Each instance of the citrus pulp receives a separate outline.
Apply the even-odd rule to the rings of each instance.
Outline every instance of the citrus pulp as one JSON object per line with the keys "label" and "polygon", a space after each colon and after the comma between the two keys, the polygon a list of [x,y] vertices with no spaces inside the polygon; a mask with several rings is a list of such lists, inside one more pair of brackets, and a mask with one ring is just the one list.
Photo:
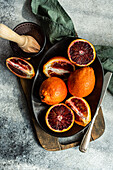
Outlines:
{"label": "citrus pulp", "polygon": [[50,107],[47,112],[45,118],[46,123],[49,128],[50,129],[55,132],[65,132],[67,131],[73,126],[74,122],[74,114],[72,110],[67,106],[63,103],[59,103],[61,104],[57,104]]}

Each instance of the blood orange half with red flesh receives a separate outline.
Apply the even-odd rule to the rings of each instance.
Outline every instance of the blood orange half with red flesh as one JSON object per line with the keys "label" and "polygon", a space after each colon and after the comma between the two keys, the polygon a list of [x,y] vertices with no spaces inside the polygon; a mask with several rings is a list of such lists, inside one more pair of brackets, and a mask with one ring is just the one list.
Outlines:
{"label": "blood orange half with red flesh", "polygon": [[6,61],[6,65],[12,73],[19,77],[27,79],[30,79],[35,76],[35,72],[33,66],[28,62],[27,61],[17,57],[10,57],[12,58],[8,58]]}
{"label": "blood orange half with red flesh", "polygon": [[50,107],[47,112],[45,118],[46,123],[49,128],[50,129],[55,132],[63,132],[67,131],[73,126],[74,122],[74,114],[73,112],[69,107],[62,103],[58,104],[57,104]]}
{"label": "blood orange half with red flesh", "polygon": [[87,66],[91,64],[95,59],[96,55],[96,52],[94,46],[88,41],[84,39],[77,39],[73,41],[72,41],[69,46],[68,49],[68,56],[70,61],[74,64],[78,66]]}
{"label": "blood orange half with red flesh", "polygon": [[78,97],[73,96],[66,100],[65,104],[73,110],[75,115],[75,123],[79,124],[77,125],[86,126],[91,120],[91,111],[90,107],[88,103],[85,99]]}
{"label": "blood orange half with red flesh", "polygon": [[51,77],[56,76],[62,78],[67,78],[71,72],[73,72],[75,70],[75,66],[67,59],[64,57],[60,56],[56,56],[56,57],[51,58],[48,62],[44,64],[43,68],[43,72],[47,77]]}

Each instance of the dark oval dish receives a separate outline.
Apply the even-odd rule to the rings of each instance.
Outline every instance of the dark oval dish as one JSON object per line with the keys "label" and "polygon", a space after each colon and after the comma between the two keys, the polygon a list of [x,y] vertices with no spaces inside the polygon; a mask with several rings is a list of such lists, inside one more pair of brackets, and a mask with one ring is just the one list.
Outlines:
{"label": "dark oval dish", "polygon": [[[41,102],[39,94],[39,89],[42,82],[47,78],[43,73],[43,66],[49,59],[54,57],[55,56],[63,56],[67,58],[68,58],[67,53],[67,49],[69,45],[75,38],[73,37],[68,37],[64,39],[57,43],[48,50],[41,60],[35,77],[32,88],[32,92],[31,96],[32,100],[32,104],[35,117],[38,123],[43,130],[52,135],[58,137],[68,137],[76,134],[78,135],[84,132],[84,131],[89,125],[89,124],[85,127],[80,126],[74,123],[73,127],[69,130],[67,132],[59,133],[54,132],[49,129],[46,124],[45,119],[45,115],[47,111],[47,110],[50,106],[47,105]],[[93,91],[89,96],[85,97],[91,108],[91,110],[92,118],[93,118],[99,102],[102,90],[104,74],[103,73],[103,69],[100,61],[97,55],[95,61],[89,66],[93,67],[95,73],[96,81],[95,86]],[[71,96],[72,95],[68,94],[66,99],[65,100]],[[64,100],[63,102],[65,102]]]}

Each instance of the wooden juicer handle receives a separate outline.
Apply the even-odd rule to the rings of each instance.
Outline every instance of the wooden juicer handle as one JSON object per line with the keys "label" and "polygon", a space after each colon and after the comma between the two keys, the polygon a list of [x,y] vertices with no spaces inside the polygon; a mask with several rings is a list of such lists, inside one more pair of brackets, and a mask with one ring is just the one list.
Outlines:
{"label": "wooden juicer handle", "polygon": [[0,37],[14,42],[18,44],[19,46],[23,46],[24,45],[26,40],[25,36],[21,36],[17,34],[17,33],[12,30],[5,25],[4,24],[0,24]]}
{"label": "wooden juicer handle", "polygon": [[9,28],[5,25],[1,23],[0,24],[0,37],[14,42],[17,43],[20,48],[24,51],[30,53],[39,52],[40,48],[40,46],[36,40],[31,36],[19,35],[15,32]]}

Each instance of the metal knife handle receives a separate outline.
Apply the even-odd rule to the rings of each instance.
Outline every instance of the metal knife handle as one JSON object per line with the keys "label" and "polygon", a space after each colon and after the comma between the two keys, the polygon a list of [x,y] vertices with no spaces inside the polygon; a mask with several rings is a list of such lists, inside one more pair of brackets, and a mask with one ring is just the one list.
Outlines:
{"label": "metal knife handle", "polygon": [[95,120],[98,114],[99,108],[101,107],[98,107],[96,111],[95,115],[92,120],[92,121],[85,134],[79,147],[79,150],[82,152],[86,152],[87,149],[91,138],[91,134]]}
{"label": "metal knife handle", "polygon": [[99,105],[93,118],[92,121],[85,134],[79,147],[79,150],[82,152],[86,152],[87,148],[91,138],[91,134],[93,126],[94,123],[97,115],[98,115],[99,109],[103,100],[104,96],[108,86],[109,82],[111,78],[112,74],[111,72],[107,72],[104,78],[106,81],[104,81],[102,94],[101,97],[99,104]]}

